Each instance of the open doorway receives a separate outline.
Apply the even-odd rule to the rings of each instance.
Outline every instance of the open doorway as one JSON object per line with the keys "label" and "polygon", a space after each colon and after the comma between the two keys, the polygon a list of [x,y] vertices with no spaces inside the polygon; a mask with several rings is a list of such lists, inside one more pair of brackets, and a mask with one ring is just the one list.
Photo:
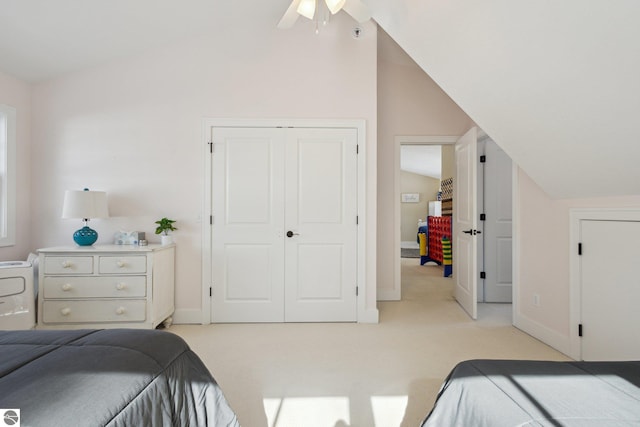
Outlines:
{"label": "open doorway", "polygon": [[[413,276],[418,275],[429,274],[433,277],[443,277],[441,262],[426,261],[420,255],[420,244],[418,238],[418,233],[421,225],[427,222],[430,206],[433,214],[442,215],[442,203],[438,203],[438,194],[441,190],[442,175],[453,176],[453,162],[442,162],[443,155],[453,157],[453,149],[458,137],[450,136],[433,137],[427,136],[400,136],[395,138],[395,185],[396,199],[395,206],[395,252],[397,256],[394,267],[395,283],[397,283],[397,300],[402,298],[401,288],[403,268],[406,272],[407,263],[411,265],[409,274]],[[401,159],[403,149],[409,165],[401,169]],[[412,166],[420,158],[429,165]],[[408,185],[404,188],[402,182]]]}
{"label": "open doorway", "polygon": [[[396,233],[397,237],[396,283],[402,283],[402,272],[407,262],[406,256],[410,249],[415,253],[420,244],[416,237],[420,225],[417,220],[424,221],[429,214],[428,201],[438,201],[438,193],[433,194],[429,186],[424,186],[424,193],[404,187],[403,183],[407,167],[401,167],[402,152],[412,153],[407,157],[418,158],[414,148],[425,147],[427,152],[437,146],[440,150],[440,160],[443,152],[449,150],[454,154],[457,137],[396,137]],[[511,278],[511,241],[503,239],[502,236],[493,237],[491,241],[484,241],[485,234],[478,233],[478,264],[481,268],[482,276],[493,278],[497,276]],[[484,278],[477,281],[480,298],[476,301],[482,305],[479,309],[479,319],[490,320],[496,316],[511,324],[513,316],[511,304],[498,306],[489,305],[485,288]],[[478,177],[478,183],[484,192],[484,185],[492,185],[492,191],[498,188],[501,193],[508,192],[511,198],[511,185],[504,185],[507,180],[511,184],[511,161],[506,157],[509,163],[507,169],[510,175],[500,174],[490,179],[486,176]],[[502,251],[498,254],[500,259],[509,258],[509,267],[496,271],[495,266],[485,262],[483,257],[485,248],[497,248]],[[484,131],[478,134],[479,152],[484,159],[478,158],[478,162],[484,161],[488,158],[492,162],[496,157],[494,151],[485,149],[490,144],[495,147],[494,141],[489,141]],[[442,187],[442,181],[455,175],[455,160],[452,160],[451,172],[441,170],[438,182]],[[488,213],[492,206],[482,206],[478,212],[483,216],[492,219],[505,217],[496,215],[495,211]],[[500,207],[499,215],[511,210],[511,204],[505,204],[502,197],[498,196],[494,205]],[[410,204],[418,205],[417,200],[424,202],[418,210],[425,213],[416,215],[404,207]],[[457,202],[453,199],[451,204],[442,211],[439,215],[451,215]],[[485,196],[483,192],[478,198],[486,205],[491,205],[485,202]],[[478,170],[485,172],[487,165],[483,164]],[[437,266],[437,264],[426,262],[425,266]],[[409,274],[415,275],[417,271],[413,268]],[[509,215],[508,227],[511,228],[511,216]],[[485,224],[479,224],[478,229],[484,229]],[[397,299],[403,299],[400,291]],[[419,259],[412,264],[420,264]],[[438,212],[432,209],[432,213]],[[437,158],[438,154],[432,155]]]}
{"label": "open doorway", "polygon": [[[401,280],[407,280],[403,275],[410,270],[412,275],[421,274],[425,277],[451,277],[450,249],[443,254],[442,236],[450,240],[450,228],[452,202],[450,192],[447,192],[447,182],[451,182],[454,167],[453,146],[436,144],[402,144],[400,148],[400,229],[401,243]],[[445,200],[443,201],[443,187],[445,187]],[[413,267],[419,266],[423,267],[407,269]]]}

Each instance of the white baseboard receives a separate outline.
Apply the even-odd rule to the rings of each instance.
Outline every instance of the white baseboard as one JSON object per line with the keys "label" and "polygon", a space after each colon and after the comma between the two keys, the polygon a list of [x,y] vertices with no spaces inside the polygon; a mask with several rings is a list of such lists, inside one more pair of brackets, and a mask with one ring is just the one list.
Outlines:
{"label": "white baseboard", "polygon": [[[202,319],[202,311],[197,309],[175,309],[173,316],[173,324],[203,324]],[[365,310],[363,318],[359,319],[357,323],[379,323],[379,311],[376,309]]]}
{"label": "white baseboard", "polygon": [[574,358],[571,351],[571,345],[570,338],[555,331],[519,313],[516,313],[514,319],[514,326],[519,329],[555,349],[572,358]]}
{"label": "white baseboard", "polygon": [[419,249],[419,244],[417,241],[413,240],[414,241],[402,241],[401,244],[401,248],[408,248],[415,249]]}
{"label": "white baseboard", "polygon": [[378,289],[377,292],[377,301],[399,301],[401,298],[399,289]]}
{"label": "white baseboard", "polygon": [[359,319],[358,318],[358,323],[372,323],[376,324],[379,323],[379,313],[378,309],[370,309],[365,311],[363,318]]}
{"label": "white baseboard", "polygon": [[202,324],[202,310],[198,309],[175,309],[173,316],[173,324]]}

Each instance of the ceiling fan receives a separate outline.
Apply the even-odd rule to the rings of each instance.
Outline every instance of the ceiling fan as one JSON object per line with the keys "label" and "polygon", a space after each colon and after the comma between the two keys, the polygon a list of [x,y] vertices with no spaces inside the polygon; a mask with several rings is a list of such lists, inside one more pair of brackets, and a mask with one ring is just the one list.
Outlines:
{"label": "ceiling fan", "polygon": [[280,29],[287,29],[292,27],[301,15],[313,21],[318,6],[317,2],[324,2],[331,14],[335,14],[341,10],[343,10],[353,17],[357,22],[362,23],[367,21],[372,17],[366,5],[360,0],[293,0],[277,26]]}

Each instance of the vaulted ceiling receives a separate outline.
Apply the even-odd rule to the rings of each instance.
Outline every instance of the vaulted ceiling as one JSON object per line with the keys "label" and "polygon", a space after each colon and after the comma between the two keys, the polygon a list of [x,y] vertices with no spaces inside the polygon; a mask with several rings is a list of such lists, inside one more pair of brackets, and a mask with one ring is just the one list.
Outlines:
{"label": "vaulted ceiling", "polygon": [[626,0],[613,2],[572,0],[557,1],[461,0],[366,0],[376,21],[483,130],[497,142],[528,175],[552,197],[563,198],[640,194],[640,137],[636,134],[640,112],[640,1]]}
{"label": "vaulted ceiling", "polygon": [[[574,0],[526,0],[517,2],[506,0],[362,0],[370,9],[375,20],[458,105],[490,136],[551,196],[558,198],[640,194],[640,139],[635,133],[640,113],[640,3],[636,0],[618,0],[614,2]],[[211,30],[214,25],[244,25],[243,17],[224,13],[238,10],[232,4],[209,0],[135,0],[55,0],[5,0],[0,13],[0,70],[32,83],[140,52],[175,40]],[[290,0],[276,0],[271,2],[254,1],[245,13],[260,16],[263,24],[275,26]]]}

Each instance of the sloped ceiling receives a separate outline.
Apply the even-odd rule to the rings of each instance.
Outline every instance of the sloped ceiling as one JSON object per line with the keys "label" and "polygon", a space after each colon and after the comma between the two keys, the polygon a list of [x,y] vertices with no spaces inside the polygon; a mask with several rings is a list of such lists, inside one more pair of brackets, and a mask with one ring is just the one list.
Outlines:
{"label": "sloped ceiling", "polygon": [[573,0],[554,1],[466,0],[364,0],[371,8],[374,19],[443,89],[486,133],[491,136],[538,185],[554,198],[569,198],[640,194],[640,140],[637,129],[640,115],[640,2],[629,0],[612,2]]}

